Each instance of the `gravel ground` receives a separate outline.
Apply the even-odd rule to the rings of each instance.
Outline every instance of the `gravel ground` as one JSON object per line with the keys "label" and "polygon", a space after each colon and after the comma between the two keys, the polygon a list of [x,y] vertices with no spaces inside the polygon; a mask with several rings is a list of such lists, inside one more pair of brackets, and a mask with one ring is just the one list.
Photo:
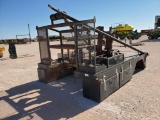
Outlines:
{"label": "gravel ground", "polygon": [[[160,86],[160,64],[159,66],[160,58],[159,52],[160,50],[160,40],[146,40],[145,35],[138,40],[133,41],[135,42],[143,40],[144,46],[135,46],[139,49],[147,52],[150,54],[147,58],[147,68],[144,70],[132,76],[132,80],[126,84],[117,91],[111,95],[101,103],[97,103],[91,100],[84,98],[82,93],[83,89],[82,90],[81,80],[77,80],[74,84],[74,75],[58,80],[46,85],[38,81],[37,70],[37,63],[40,61],[38,44],[37,42],[29,44],[21,45],[16,45],[18,58],[16,59],[10,59],[8,53],[8,45],[0,45],[5,47],[4,57],[0,59],[0,119],[11,120],[18,120],[16,119],[25,120],[31,119],[34,120],[55,120],[59,119],[84,120],[118,120],[116,119],[125,120],[160,120],[160,91],[159,93]],[[116,43],[114,43],[114,48],[125,52],[126,54],[133,51],[127,48],[123,47]],[[51,50],[54,59],[59,51],[59,50]]]}

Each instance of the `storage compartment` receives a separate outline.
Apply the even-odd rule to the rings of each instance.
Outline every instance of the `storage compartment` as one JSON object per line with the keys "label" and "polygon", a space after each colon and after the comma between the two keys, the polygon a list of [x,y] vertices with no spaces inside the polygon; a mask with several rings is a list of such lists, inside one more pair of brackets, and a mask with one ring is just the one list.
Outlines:
{"label": "storage compartment", "polygon": [[116,74],[115,76],[113,76],[110,78],[106,80],[104,80],[104,82],[100,84],[100,101],[99,102],[103,100],[114,92],[118,89],[119,89],[119,78]]}
{"label": "storage compartment", "polygon": [[57,64],[53,66],[51,64],[50,66],[39,64],[38,73],[39,81],[46,83],[49,83],[53,81],[64,77],[69,75],[73,74],[74,70],[75,70],[74,67],[70,66],[68,65],[70,64],[64,63],[60,63],[62,64]]}
{"label": "storage compartment", "polygon": [[88,76],[87,78],[87,76],[83,78],[83,96],[89,99],[91,99],[97,102],[101,101],[100,100],[100,96],[99,83],[96,79],[95,81],[95,78]]}
{"label": "storage compartment", "polygon": [[[91,76],[88,74],[85,75],[84,73],[83,82],[83,96],[89,99],[91,99],[97,102],[101,102],[103,100],[118,89],[119,89],[119,78],[118,74],[117,74],[113,76],[104,78],[102,82],[98,81],[101,79],[97,79],[95,76],[95,78]],[[104,76],[102,75],[98,77],[102,78]]]}
{"label": "storage compartment", "polygon": [[125,62],[123,66],[121,68],[121,72],[119,73],[120,77],[120,87],[124,85],[126,83],[131,79],[133,74],[133,70],[131,61],[126,61],[128,62]]}

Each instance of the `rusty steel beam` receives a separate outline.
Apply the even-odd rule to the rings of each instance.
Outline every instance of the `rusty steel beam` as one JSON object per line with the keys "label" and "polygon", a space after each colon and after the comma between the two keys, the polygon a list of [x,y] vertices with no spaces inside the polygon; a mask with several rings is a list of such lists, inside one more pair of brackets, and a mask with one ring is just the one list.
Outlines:
{"label": "rusty steel beam", "polygon": [[[61,30],[60,33],[67,33],[74,32],[74,29],[71,29],[67,30]],[[89,29],[80,29],[76,31],[79,31],[77,32],[87,31]]]}
{"label": "rusty steel beam", "polygon": [[[103,35],[100,33],[98,33],[97,47],[97,53],[101,53],[102,51],[102,45]],[[98,30],[104,31],[104,27],[102,26],[98,26],[97,29],[100,29]]]}
{"label": "rusty steel beam", "polygon": [[36,28],[40,30],[41,29],[50,29],[58,27],[61,27],[72,26],[76,24],[80,24],[87,23],[85,22],[91,23],[95,22],[95,19],[91,19],[87,20],[79,21],[74,22],[70,22],[57,24],[50,25],[46,26],[38,27]]}
{"label": "rusty steel beam", "polygon": [[[50,45],[49,48],[62,49],[75,49],[75,44],[64,44],[60,45]],[[80,48],[87,48],[88,47],[89,49],[90,45],[81,45],[77,47]]]}
{"label": "rusty steel beam", "polygon": [[58,13],[62,13],[62,15],[65,15],[67,19],[70,19],[72,21],[79,21],[79,20],[72,17],[56,9],[52,6],[49,4],[48,3],[48,7],[49,7],[53,10]]}
{"label": "rusty steel beam", "polygon": [[75,49],[75,44],[64,44],[62,45],[52,45],[48,46],[51,48],[58,49]]}
{"label": "rusty steel beam", "polygon": [[49,29],[56,32],[61,32],[59,30],[53,29],[51,28]]}
{"label": "rusty steel beam", "polygon": [[[104,36],[108,36],[109,37],[115,41],[121,44],[134,50],[142,54],[146,53],[142,51],[127,44],[123,42],[112,36],[108,34],[103,31],[96,29],[95,30],[95,32],[103,34]],[[56,9],[52,6],[48,4],[49,9],[50,8],[54,11],[58,13],[62,13],[66,18],[72,21],[79,21],[79,20],[71,16],[69,16],[69,15],[62,12]],[[94,30],[94,28],[91,27],[92,30]],[[87,24],[86,26],[88,27]]]}
{"label": "rusty steel beam", "polygon": [[[105,50],[109,51],[112,50],[112,46],[113,42],[112,38],[111,38],[107,36],[105,37],[106,39]],[[113,27],[109,27],[109,32],[108,32],[111,36],[112,28]]]}
{"label": "rusty steel beam", "polygon": [[64,27],[74,25],[74,22],[71,22],[67,23],[63,23],[50,25],[39,27],[38,26],[39,31],[41,29],[50,29],[60,27]]}

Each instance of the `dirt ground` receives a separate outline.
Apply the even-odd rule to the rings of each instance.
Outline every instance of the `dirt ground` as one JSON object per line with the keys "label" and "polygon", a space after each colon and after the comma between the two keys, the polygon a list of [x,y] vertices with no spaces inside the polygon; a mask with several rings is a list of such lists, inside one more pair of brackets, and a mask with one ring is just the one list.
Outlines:
{"label": "dirt ground", "polygon": [[[133,75],[132,79],[126,84],[114,93],[107,98],[101,103],[97,103],[91,100],[87,99],[83,97],[81,80],[77,80],[74,84],[74,76],[72,75],[51,83],[49,84],[44,84],[38,81],[37,69],[37,65],[40,61],[39,53],[38,42],[34,42],[26,44],[16,45],[18,58],[16,59],[10,59],[8,51],[8,45],[0,45],[5,47],[4,57],[0,59],[0,119],[9,120],[51,120],[61,120],[65,119],[78,120],[130,120],[159,120],[160,118],[160,55],[159,53],[160,49],[160,40],[149,40],[144,36],[139,39],[133,42],[143,41],[144,46],[135,46],[139,49],[149,53],[149,55],[147,58],[147,68],[144,70]],[[133,52],[133,50],[123,47],[116,43],[114,43],[114,48],[124,52],[125,53],[129,52]],[[59,51],[60,50],[53,50],[51,52],[54,59]]]}

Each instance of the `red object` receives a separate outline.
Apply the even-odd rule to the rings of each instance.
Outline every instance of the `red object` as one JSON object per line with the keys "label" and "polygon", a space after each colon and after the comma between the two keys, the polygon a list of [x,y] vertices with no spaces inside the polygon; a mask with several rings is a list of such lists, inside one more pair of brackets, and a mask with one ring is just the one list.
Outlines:
{"label": "red object", "polygon": [[154,32],[154,30],[152,29],[147,29],[145,30],[141,30],[141,33],[147,33]]}
{"label": "red object", "polygon": [[103,80],[101,79],[98,81],[101,83],[103,83]]}

